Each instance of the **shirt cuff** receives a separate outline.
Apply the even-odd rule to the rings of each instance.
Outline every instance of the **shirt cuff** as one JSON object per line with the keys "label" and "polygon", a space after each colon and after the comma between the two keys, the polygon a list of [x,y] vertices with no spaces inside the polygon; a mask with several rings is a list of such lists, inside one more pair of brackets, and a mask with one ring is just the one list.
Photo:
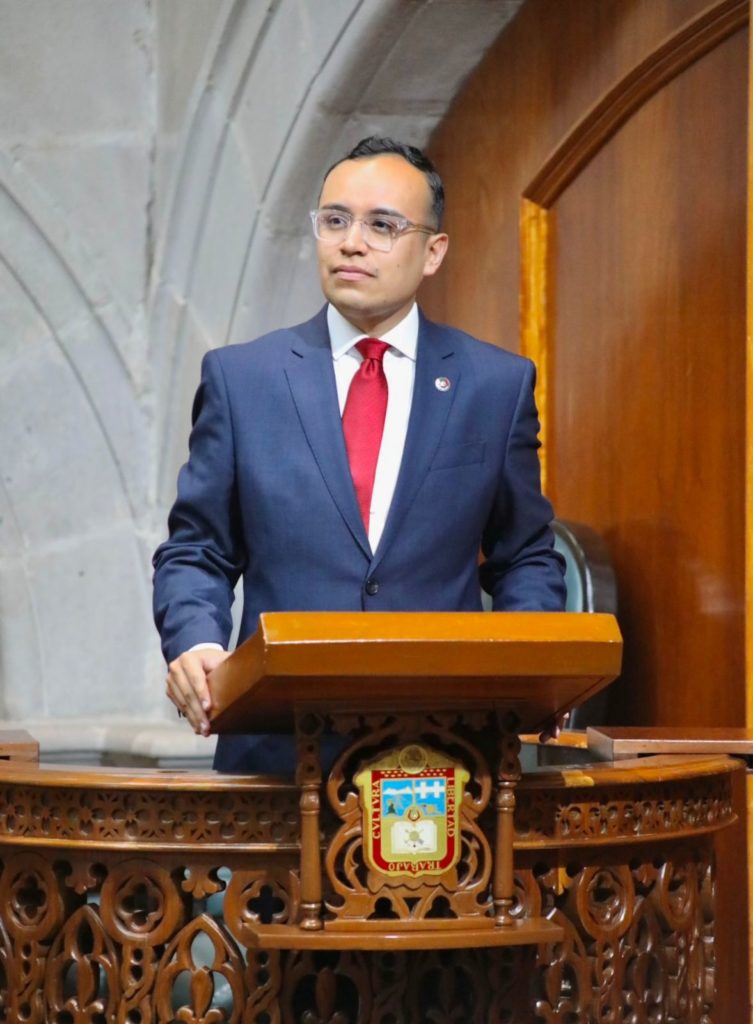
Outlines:
{"label": "shirt cuff", "polygon": [[215,650],[224,651],[225,649],[222,645],[216,642],[202,642],[195,645],[188,649],[190,652],[194,651],[206,649],[211,649]]}

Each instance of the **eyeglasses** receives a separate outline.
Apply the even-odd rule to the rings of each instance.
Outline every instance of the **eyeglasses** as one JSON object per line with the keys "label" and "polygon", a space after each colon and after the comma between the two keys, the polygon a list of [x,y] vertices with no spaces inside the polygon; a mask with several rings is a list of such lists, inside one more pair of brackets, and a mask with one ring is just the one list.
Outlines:
{"label": "eyeglasses", "polygon": [[363,241],[369,248],[383,252],[390,252],[398,237],[411,232],[420,232],[428,234],[436,234],[436,229],[413,222],[404,217],[377,213],[361,218],[355,218],[350,212],[331,209],[319,209],[310,212],[315,237],[326,244],[334,244],[343,240],[349,233],[354,222],[359,224]]}

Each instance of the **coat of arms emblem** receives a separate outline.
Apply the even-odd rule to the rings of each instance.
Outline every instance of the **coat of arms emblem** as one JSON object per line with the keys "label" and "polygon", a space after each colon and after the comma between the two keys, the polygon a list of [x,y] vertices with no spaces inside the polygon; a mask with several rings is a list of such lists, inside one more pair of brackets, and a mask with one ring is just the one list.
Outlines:
{"label": "coat of arms emblem", "polygon": [[415,743],[386,754],[362,768],[354,779],[360,791],[364,826],[364,857],[369,867],[384,874],[418,876],[443,874],[458,864],[461,848],[460,815],[464,786],[471,776],[461,763]]}

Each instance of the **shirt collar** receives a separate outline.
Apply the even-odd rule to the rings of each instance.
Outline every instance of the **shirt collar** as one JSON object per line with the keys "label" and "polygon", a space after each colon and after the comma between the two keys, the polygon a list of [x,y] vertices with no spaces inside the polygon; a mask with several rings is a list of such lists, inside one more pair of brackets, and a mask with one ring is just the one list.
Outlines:
{"label": "shirt collar", "polygon": [[[350,323],[331,303],[327,305],[327,322],[333,359],[337,360],[351,349],[361,339],[369,336]],[[417,348],[419,321],[417,304],[414,302],[407,314],[399,323],[384,334],[379,337],[401,354],[415,361]]]}

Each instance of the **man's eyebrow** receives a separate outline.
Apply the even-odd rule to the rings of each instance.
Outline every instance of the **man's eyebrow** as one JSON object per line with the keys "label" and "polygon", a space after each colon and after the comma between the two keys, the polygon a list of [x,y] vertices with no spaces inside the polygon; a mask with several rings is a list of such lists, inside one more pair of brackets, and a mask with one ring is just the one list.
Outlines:
{"label": "man's eyebrow", "polygon": [[369,211],[370,214],[379,214],[392,216],[404,219],[406,219],[403,213],[393,208],[381,208],[375,208]]}
{"label": "man's eyebrow", "polygon": [[[393,208],[378,207],[380,208],[373,208],[367,211],[367,215],[385,215],[403,219],[407,219],[403,213]],[[329,203],[321,205],[320,209],[340,211],[348,213],[352,213],[351,208],[343,204],[337,203]]]}

